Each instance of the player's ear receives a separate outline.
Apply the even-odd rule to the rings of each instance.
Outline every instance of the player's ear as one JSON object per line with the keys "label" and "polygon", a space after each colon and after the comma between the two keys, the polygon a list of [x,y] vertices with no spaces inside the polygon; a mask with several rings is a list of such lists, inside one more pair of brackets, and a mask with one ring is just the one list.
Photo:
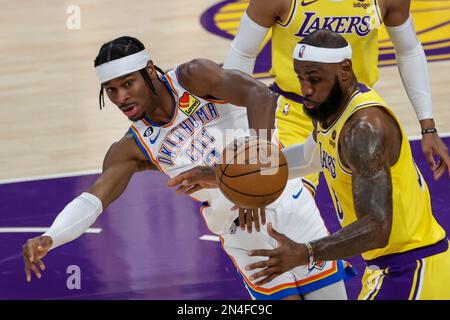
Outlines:
{"label": "player's ear", "polygon": [[149,60],[146,67],[148,74],[149,72],[150,77],[152,80],[157,78],[157,76],[156,71],[154,67],[153,62],[152,60]]}
{"label": "player's ear", "polygon": [[352,68],[352,64],[351,60],[347,59],[340,63],[340,69],[341,79],[342,81],[346,81],[352,78],[353,71]]}

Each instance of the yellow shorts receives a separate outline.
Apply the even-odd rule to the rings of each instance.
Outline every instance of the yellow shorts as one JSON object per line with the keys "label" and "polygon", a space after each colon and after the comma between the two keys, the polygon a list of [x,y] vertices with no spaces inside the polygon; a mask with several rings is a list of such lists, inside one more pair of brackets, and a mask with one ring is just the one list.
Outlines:
{"label": "yellow shorts", "polygon": [[[387,268],[384,264],[380,269],[376,269],[372,266],[366,268],[362,281],[362,289],[358,298],[362,300],[425,300],[450,299],[450,250],[448,247],[448,239],[443,239],[436,245],[429,246],[424,248],[426,250],[440,246],[447,249],[443,252],[422,258],[419,256],[414,257],[420,259],[399,261]],[[403,253],[398,255],[402,259],[406,256]],[[422,250],[422,248],[411,250],[408,254],[412,251]]]}
{"label": "yellow shorts", "polygon": [[[311,119],[303,112],[303,105],[280,95],[277,108],[276,117],[276,125],[278,133],[278,138],[283,146],[286,147],[296,143],[303,143],[313,130],[313,124]],[[319,179],[319,174],[312,174],[303,178],[306,186],[315,194]]]}

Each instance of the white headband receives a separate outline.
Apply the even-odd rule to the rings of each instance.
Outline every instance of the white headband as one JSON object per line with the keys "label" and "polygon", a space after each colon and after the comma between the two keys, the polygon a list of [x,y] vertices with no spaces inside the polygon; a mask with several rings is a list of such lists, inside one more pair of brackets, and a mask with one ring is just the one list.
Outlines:
{"label": "white headband", "polygon": [[352,59],[352,49],[349,43],[346,47],[340,48],[325,48],[319,47],[303,44],[297,44],[294,50],[293,57],[295,60],[302,61],[307,61],[323,63],[339,63],[346,59]]}
{"label": "white headband", "polygon": [[128,56],[123,57],[119,59],[113,60],[100,65],[95,68],[97,76],[100,82],[103,83],[110,80],[141,69],[145,68],[149,59],[149,55],[145,49],[144,50]]}

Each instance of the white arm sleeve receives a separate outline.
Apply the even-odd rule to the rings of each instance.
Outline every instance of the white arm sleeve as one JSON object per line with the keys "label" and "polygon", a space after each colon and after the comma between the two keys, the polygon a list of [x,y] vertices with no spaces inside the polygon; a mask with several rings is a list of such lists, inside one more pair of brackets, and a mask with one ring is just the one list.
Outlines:
{"label": "white arm sleeve", "polygon": [[51,249],[52,249],[69,242],[79,237],[94,223],[103,210],[101,201],[95,195],[85,192],[66,205],[66,206],[58,215],[51,226],[43,236],[48,236],[52,238],[53,242]]}
{"label": "white arm sleeve", "polygon": [[302,177],[309,174],[321,172],[322,170],[318,145],[314,140],[312,134],[307,138],[304,144],[296,144],[288,147],[282,150],[282,151],[286,158],[288,165],[289,179],[297,178],[298,177]]}
{"label": "white arm sleeve", "polygon": [[244,14],[241,19],[237,34],[232,42],[223,66],[224,69],[237,69],[250,75],[252,75],[257,55],[269,29],[259,25],[255,22],[245,13]]}
{"label": "white arm sleeve", "polygon": [[386,27],[391,40],[395,48],[398,67],[403,84],[411,103],[415,110],[418,120],[429,119],[433,118],[431,93],[426,56],[422,46],[417,37],[411,15],[404,24],[394,27]]}

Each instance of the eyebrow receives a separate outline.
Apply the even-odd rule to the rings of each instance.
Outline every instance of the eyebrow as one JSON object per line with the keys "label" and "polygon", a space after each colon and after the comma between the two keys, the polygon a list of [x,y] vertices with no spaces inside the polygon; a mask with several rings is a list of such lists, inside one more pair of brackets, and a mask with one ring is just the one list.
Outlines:
{"label": "eyebrow", "polygon": [[[132,72],[116,78],[114,79],[121,80],[122,80],[132,75],[133,75],[134,72]],[[110,84],[111,80],[108,81],[102,84],[104,86],[108,86]]]}

